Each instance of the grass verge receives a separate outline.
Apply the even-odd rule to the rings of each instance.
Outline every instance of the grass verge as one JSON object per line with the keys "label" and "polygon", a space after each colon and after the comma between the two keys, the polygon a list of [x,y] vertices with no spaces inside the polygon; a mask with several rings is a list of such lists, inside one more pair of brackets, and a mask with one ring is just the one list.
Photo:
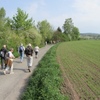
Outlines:
{"label": "grass verge", "polygon": [[61,75],[60,68],[59,70],[59,65],[56,61],[56,49],[58,45],[56,45],[50,49],[42,59],[39,63],[37,67],[34,72],[30,78],[26,89],[24,93],[22,94],[21,99],[22,100],[67,100],[69,99],[62,94],[61,93],[60,88],[62,80]]}

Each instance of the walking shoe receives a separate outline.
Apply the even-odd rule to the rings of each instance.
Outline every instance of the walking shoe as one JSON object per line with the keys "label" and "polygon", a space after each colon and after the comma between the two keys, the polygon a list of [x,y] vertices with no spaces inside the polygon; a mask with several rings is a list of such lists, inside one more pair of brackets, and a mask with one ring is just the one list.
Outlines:
{"label": "walking shoe", "polygon": [[29,72],[31,72],[30,68],[29,70],[28,68]]}
{"label": "walking shoe", "polygon": [[39,57],[36,56],[35,58],[37,59]]}
{"label": "walking shoe", "polygon": [[10,74],[14,74],[14,72],[10,72]]}
{"label": "walking shoe", "polygon": [[6,71],[4,71],[5,76],[6,75]]}
{"label": "walking shoe", "polygon": [[2,71],[3,69],[4,68],[0,68]]}

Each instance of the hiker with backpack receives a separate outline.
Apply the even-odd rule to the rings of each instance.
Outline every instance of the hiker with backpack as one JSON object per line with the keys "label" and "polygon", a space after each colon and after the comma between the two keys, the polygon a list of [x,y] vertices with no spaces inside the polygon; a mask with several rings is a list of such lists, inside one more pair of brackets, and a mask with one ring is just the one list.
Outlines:
{"label": "hiker with backpack", "polygon": [[3,46],[0,51],[1,63],[1,69],[5,69],[7,65],[6,64],[5,62],[7,50],[6,45],[3,45]]}
{"label": "hiker with backpack", "polygon": [[33,49],[31,45],[32,44],[27,44],[29,45],[25,48],[25,52],[27,60],[28,71],[31,72],[31,71],[30,67],[31,69],[33,62]]}
{"label": "hiker with backpack", "polygon": [[19,46],[18,51],[18,52],[20,56],[20,61],[22,64],[23,61],[25,48],[21,42],[20,48]]}

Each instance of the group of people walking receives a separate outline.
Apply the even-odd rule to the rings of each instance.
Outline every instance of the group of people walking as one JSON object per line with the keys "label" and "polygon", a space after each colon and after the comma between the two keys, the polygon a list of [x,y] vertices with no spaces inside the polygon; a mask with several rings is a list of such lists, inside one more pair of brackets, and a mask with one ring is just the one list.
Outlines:
{"label": "group of people walking", "polygon": [[[8,74],[7,73],[11,74],[15,73],[13,71],[13,60],[15,57],[13,54],[14,49],[12,47],[8,52],[6,45],[3,45],[3,46],[0,51],[1,63],[1,69],[4,69],[4,74]],[[39,47],[37,46],[33,49],[31,44],[29,43],[27,47],[25,48],[23,44],[21,43],[22,44],[18,47],[18,51],[20,58],[20,62],[22,63],[25,56],[26,55],[27,64],[28,68],[28,71],[31,72],[31,68],[33,63],[33,54],[35,51],[35,58],[37,58],[38,57]]]}

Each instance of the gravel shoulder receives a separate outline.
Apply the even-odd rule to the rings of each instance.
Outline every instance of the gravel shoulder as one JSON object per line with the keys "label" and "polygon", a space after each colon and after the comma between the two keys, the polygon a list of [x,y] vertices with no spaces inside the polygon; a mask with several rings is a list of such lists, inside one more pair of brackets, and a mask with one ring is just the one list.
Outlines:
{"label": "gravel shoulder", "polygon": [[35,55],[33,55],[33,65],[31,69],[33,71],[30,73],[28,72],[27,67],[26,59],[25,57],[23,63],[21,63],[19,62],[19,58],[16,58],[14,61],[14,74],[10,74],[4,75],[3,70],[0,70],[0,100],[19,100],[19,97],[23,90],[26,84],[29,77],[29,75],[30,77],[32,73],[38,64],[38,63],[49,49],[53,46],[51,45],[46,45],[46,46],[40,49],[39,56],[36,60]]}

